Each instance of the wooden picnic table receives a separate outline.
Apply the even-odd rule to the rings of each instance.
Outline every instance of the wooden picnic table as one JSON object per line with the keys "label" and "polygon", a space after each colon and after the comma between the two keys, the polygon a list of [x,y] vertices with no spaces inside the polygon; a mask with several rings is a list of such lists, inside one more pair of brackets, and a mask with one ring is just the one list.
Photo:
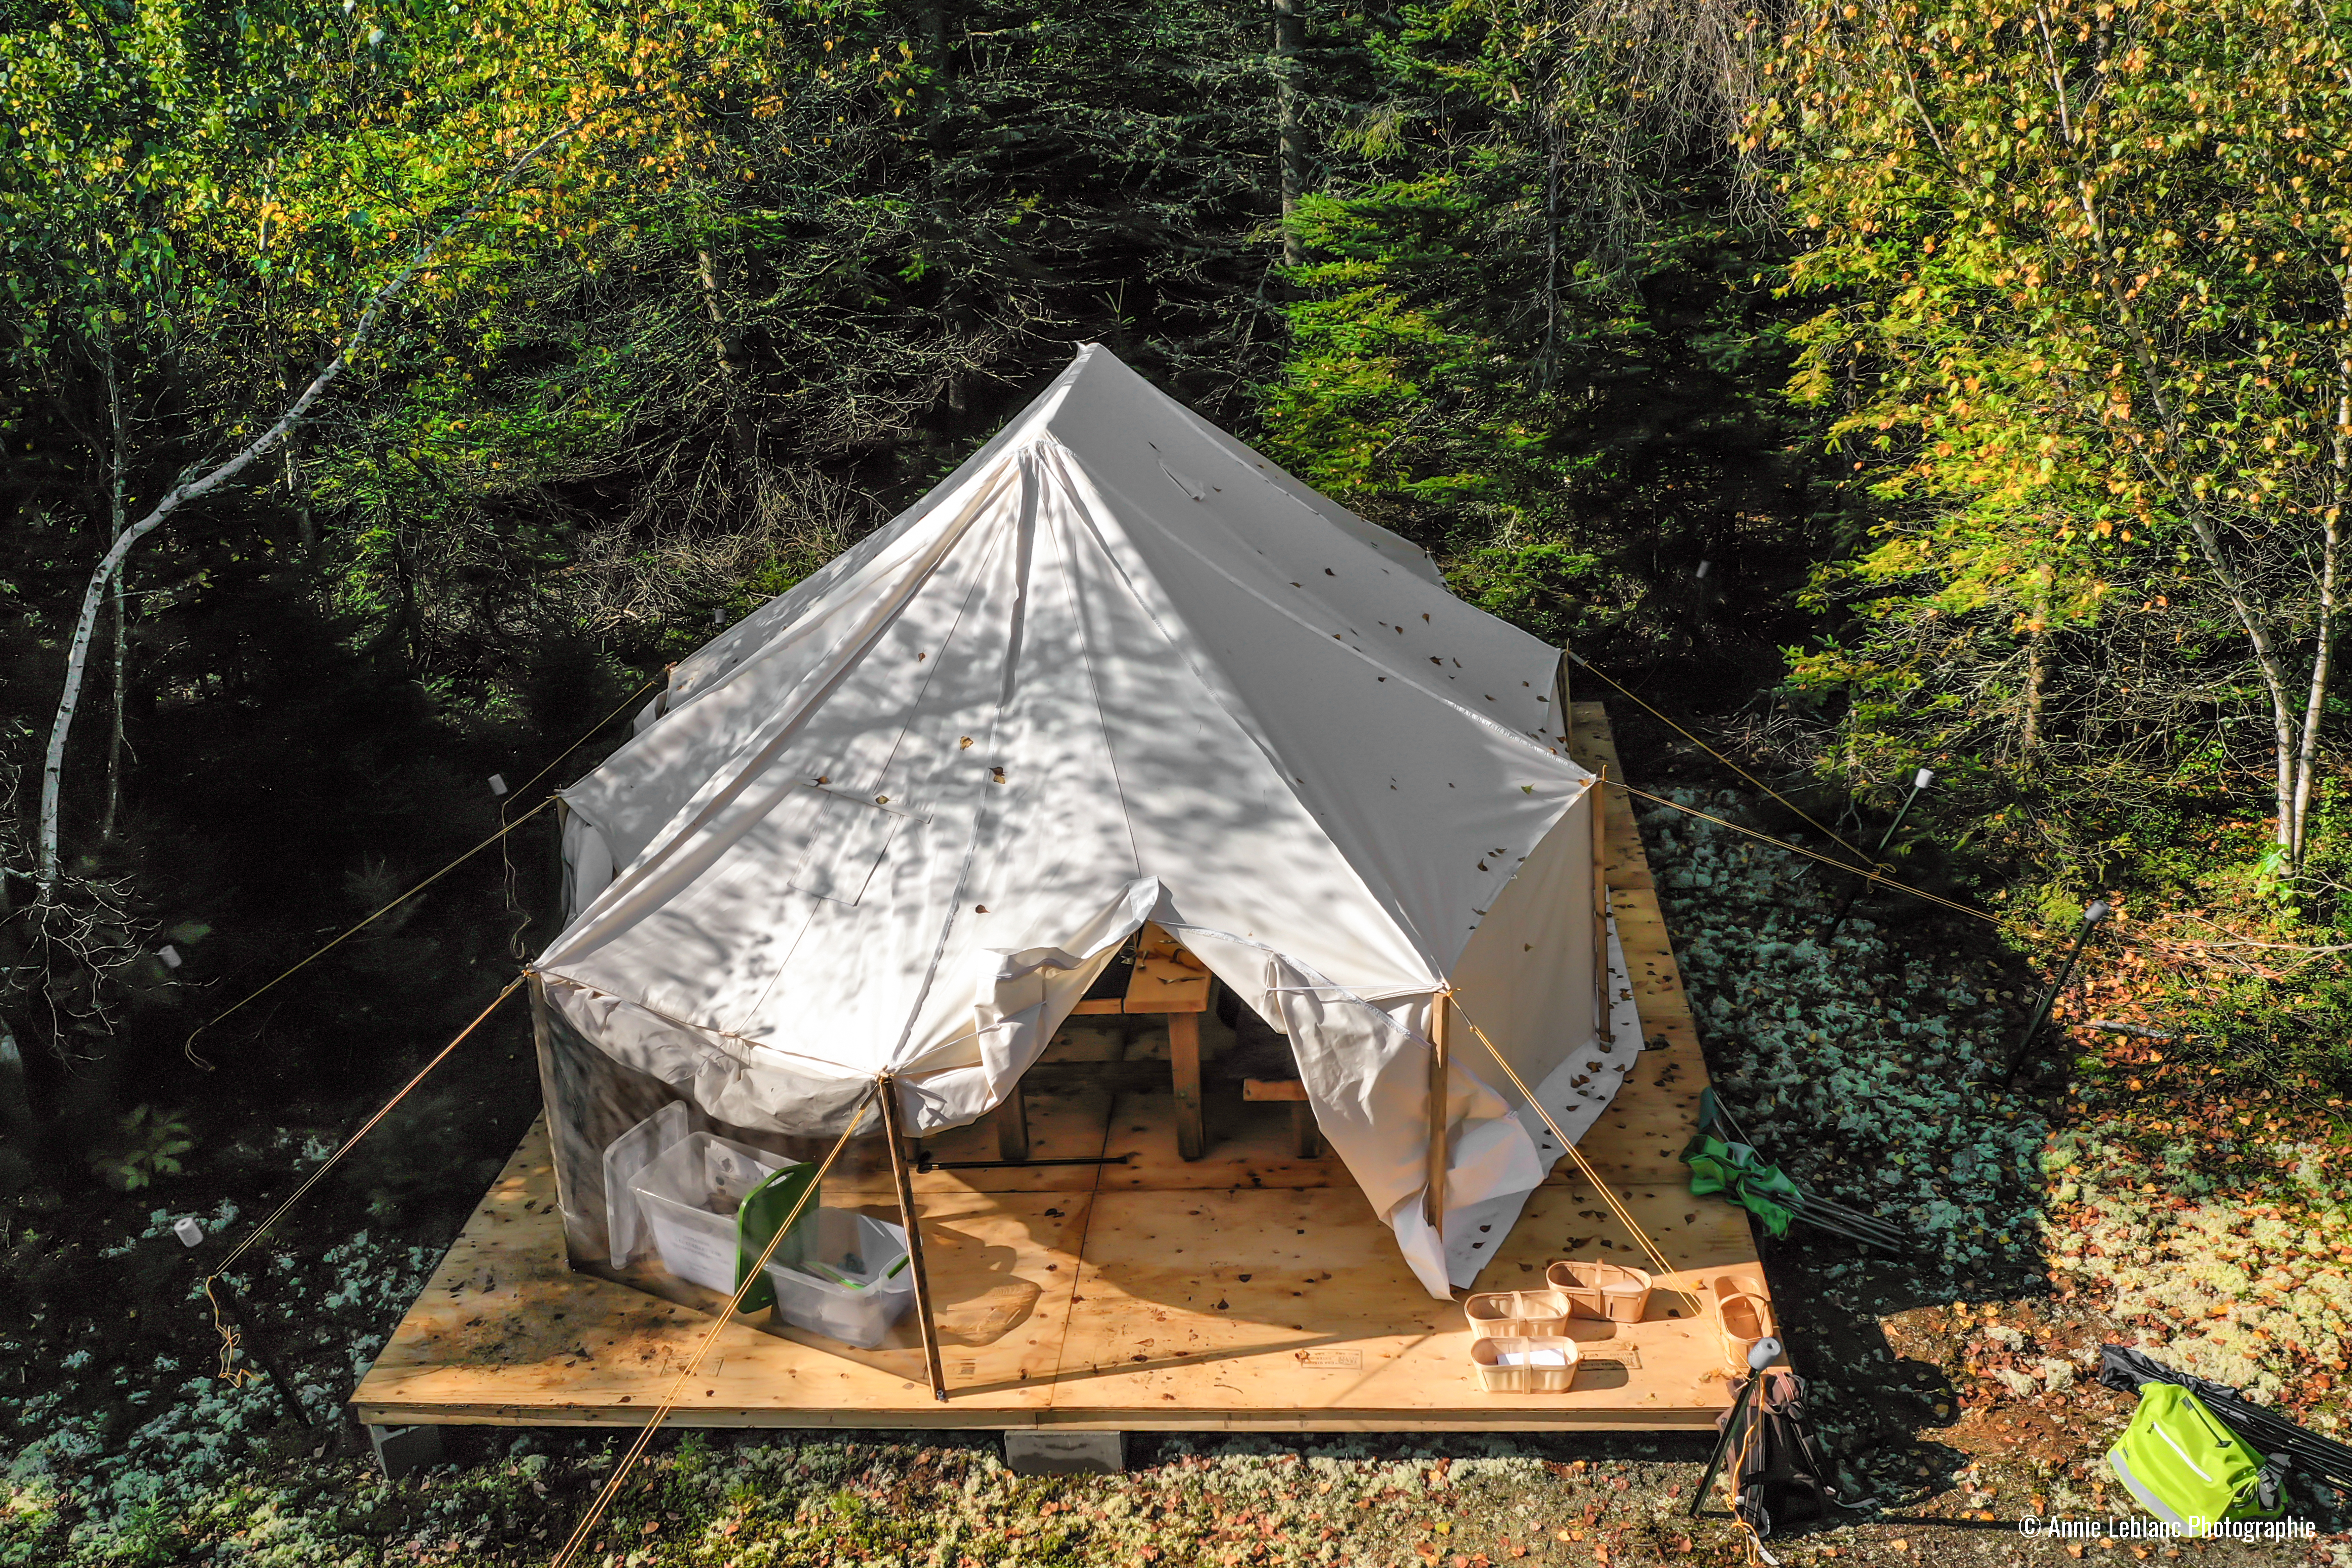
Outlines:
{"label": "wooden picnic table", "polygon": [[[1081,1000],[1072,1016],[1158,1016],[1166,1019],[1179,1149],[1184,1161],[1199,1160],[1206,1152],[1201,1071],[1200,1017],[1211,1005],[1213,977],[1206,966],[1156,923],[1147,923],[1142,932],[1124,995]],[[1029,1143],[1026,1108],[1019,1084],[992,1114],[1002,1159],[1027,1159]]]}

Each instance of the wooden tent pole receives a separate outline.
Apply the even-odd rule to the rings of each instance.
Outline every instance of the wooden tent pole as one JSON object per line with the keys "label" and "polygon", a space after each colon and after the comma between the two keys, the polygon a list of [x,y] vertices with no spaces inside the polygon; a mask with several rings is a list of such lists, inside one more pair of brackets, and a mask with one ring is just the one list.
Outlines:
{"label": "wooden tent pole", "polygon": [[1564,647],[1556,671],[1552,700],[1556,706],[1555,720],[1563,748],[1574,761],[1576,750],[1573,732],[1571,689],[1569,667],[1570,656]]}
{"label": "wooden tent pole", "polygon": [[892,1076],[885,1073],[878,1079],[886,1143],[889,1151],[895,1184],[906,1233],[915,1300],[929,1379],[936,1401],[948,1401],[941,1355],[937,1339],[930,1294],[909,1173],[902,1140],[901,1115]]}
{"label": "wooden tent pole", "polygon": [[1438,992],[1433,998],[1431,1019],[1431,1041],[1433,1048],[1429,1058],[1428,1167],[1424,1210],[1425,1220],[1437,1232],[1442,1252],[1449,1158],[1449,1037],[1450,989]]}
{"label": "wooden tent pole", "polygon": [[1606,879],[1607,855],[1606,816],[1608,765],[1601,763],[1591,788],[1592,954],[1597,1016],[1596,1027],[1600,1041],[1614,1045],[1608,951],[1609,893]]}
{"label": "wooden tent pole", "polygon": [[555,796],[554,872],[554,912],[550,930],[558,934],[566,927],[571,910],[565,853],[565,837],[568,826],[569,805],[559,795]]}

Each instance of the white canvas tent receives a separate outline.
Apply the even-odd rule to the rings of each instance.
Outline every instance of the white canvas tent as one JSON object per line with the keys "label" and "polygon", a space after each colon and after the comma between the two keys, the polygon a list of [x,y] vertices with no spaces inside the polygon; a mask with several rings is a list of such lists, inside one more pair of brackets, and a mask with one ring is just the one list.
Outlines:
{"label": "white canvas tent", "polygon": [[681,663],[626,746],[563,795],[570,924],[536,962],[551,1011],[603,1054],[682,1093],[717,1120],[800,1137],[836,1134],[877,1074],[893,1073],[910,1131],[967,1123],[1003,1100],[1126,937],[1157,920],[1290,1042],[1316,1119],[1433,1295],[1469,1282],[1560,1151],[1465,1027],[1452,1024],[1444,1246],[1428,1221],[1433,1000],[1448,988],[1575,1137],[1602,1108],[1639,1037],[1596,1074],[1591,778],[1566,757],[1555,650],[1452,596],[1422,551],[1316,494],[1092,346],[999,436],[905,514]]}

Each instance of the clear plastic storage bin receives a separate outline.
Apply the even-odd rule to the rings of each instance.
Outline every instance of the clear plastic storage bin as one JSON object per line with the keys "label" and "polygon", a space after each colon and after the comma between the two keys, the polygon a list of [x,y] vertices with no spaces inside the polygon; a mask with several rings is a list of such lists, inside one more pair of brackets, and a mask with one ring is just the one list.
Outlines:
{"label": "clear plastic storage bin", "polygon": [[730,1296],[738,1284],[738,1210],[749,1191],[790,1162],[709,1132],[695,1132],[673,1144],[637,1173],[633,1184],[664,1267],[674,1276]]}
{"label": "clear plastic storage bin", "polygon": [[803,1268],[771,1263],[766,1269],[776,1296],[776,1317],[781,1321],[865,1349],[876,1348],[913,1301],[913,1279],[903,1227],[849,1211],[820,1208]]}

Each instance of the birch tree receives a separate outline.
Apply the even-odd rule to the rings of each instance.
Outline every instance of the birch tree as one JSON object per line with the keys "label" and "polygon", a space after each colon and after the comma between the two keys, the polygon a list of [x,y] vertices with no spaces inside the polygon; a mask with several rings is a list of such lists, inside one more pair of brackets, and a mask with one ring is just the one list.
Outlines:
{"label": "birch tree", "polygon": [[2021,721],[2036,747],[2053,738],[2042,701],[2057,622],[2088,626],[2156,614],[2172,596],[2137,584],[2182,580],[2233,627],[2256,696],[2279,869],[2292,875],[2305,858],[2336,639],[2352,407],[2352,11],[2314,0],[2053,0],[1981,6],[1944,0],[1804,6],[1780,36],[1767,98],[1743,132],[1750,153],[1781,162],[1783,196],[1812,246],[1791,268],[1794,289],[1832,300],[1805,330],[1800,394],[1837,412],[1836,434],[1886,510],[1880,546],[1860,567],[1863,591],[1886,595],[1865,645],[1811,660],[1815,679],[1892,678],[1928,702],[1950,694],[1954,668],[1903,654],[1904,638],[1934,617],[2001,603],[2025,653]]}
{"label": "birch tree", "polygon": [[[113,414],[91,444],[109,516],[103,549],[65,639],[61,692],[45,747],[33,849],[43,900],[58,886],[67,754],[101,610],[139,542],[205,500],[232,491],[290,438],[355,366],[379,360],[405,327],[499,308],[499,279],[536,251],[579,241],[606,221],[605,198],[699,166],[709,125],[695,110],[717,92],[734,90],[746,118],[767,112],[824,22],[815,6],[784,21],[739,0],[666,0],[650,6],[585,0],[499,0],[461,7],[412,5],[86,7],[63,10],[52,26],[0,30],[0,123],[15,128],[0,174],[0,237],[12,258],[9,348],[27,387],[68,402],[96,364]],[[148,451],[128,451],[142,423],[175,427]],[[152,499],[129,489],[163,472]]]}

